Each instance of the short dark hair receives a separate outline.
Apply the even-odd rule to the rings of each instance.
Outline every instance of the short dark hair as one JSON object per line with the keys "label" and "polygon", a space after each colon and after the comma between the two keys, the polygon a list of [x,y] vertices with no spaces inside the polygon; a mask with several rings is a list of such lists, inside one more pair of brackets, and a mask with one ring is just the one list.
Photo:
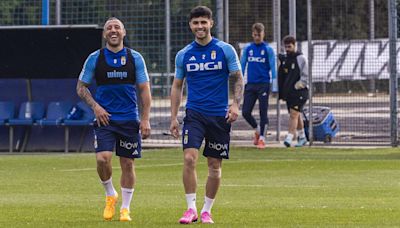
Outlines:
{"label": "short dark hair", "polygon": [[294,45],[296,44],[296,40],[294,36],[288,35],[283,38],[283,43],[286,44],[294,44]]}
{"label": "short dark hair", "polygon": [[266,30],[265,29],[265,28],[263,24],[261,23],[256,23],[252,25],[252,31],[256,31],[256,32],[260,33]]}
{"label": "short dark hair", "polygon": [[189,17],[189,21],[194,18],[203,17],[205,17],[209,19],[212,19],[212,13],[211,9],[206,6],[198,6],[194,8],[190,11]]}
{"label": "short dark hair", "polygon": [[123,29],[124,27],[125,29],[124,24],[121,19],[118,18],[114,16],[112,16],[108,18],[107,19],[104,24],[104,27],[106,25],[108,21],[115,20],[116,20],[120,21],[123,27]]}

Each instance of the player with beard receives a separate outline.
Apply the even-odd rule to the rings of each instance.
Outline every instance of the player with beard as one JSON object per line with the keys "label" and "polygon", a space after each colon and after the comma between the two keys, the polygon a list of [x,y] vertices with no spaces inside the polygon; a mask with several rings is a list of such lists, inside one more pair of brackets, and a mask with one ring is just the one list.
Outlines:
{"label": "player with beard", "polygon": [[[181,102],[184,78],[187,82],[187,99],[182,138],[184,162],[183,171],[183,181],[187,205],[187,209],[179,220],[180,224],[188,224],[198,220],[196,201],[197,178],[196,167],[199,149],[205,138],[205,147],[202,155],[207,158],[208,174],[203,208],[200,213],[201,223],[214,223],[211,214],[211,210],[220,184],[222,159],[229,159],[229,150],[231,123],[237,119],[243,91],[243,81],[240,63],[235,50],[231,45],[212,37],[210,31],[213,25],[212,12],[208,7],[198,6],[191,10],[189,18],[189,26],[196,39],[177,53],[175,74],[171,94],[171,122],[170,129],[172,136],[179,138],[179,123],[177,119],[178,111]],[[228,107],[228,83],[229,78],[233,79],[232,91],[233,95],[233,103]]]}
{"label": "player with beard", "polygon": [[[85,62],[77,84],[77,94],[93,109],[96,119],[94,125],[95,146],[97,165],[97,171],[106,194],[106,204],[103,214],[104,220],[111,220],[115,213],[115,208],[118,198],[118,194],[112,183],[112,166],[111,159],[113,154],[114,146],[119,160],[122,173],[120,181],[122,197],[122,204],[120,210],[120,221],[131,221],[130,212],[130,206],[133,195],[135,182],[134,160],[141,157],[141,140],[150,137],[150,126],[149,117],[151,101],[149,78],[144,59],[137,51],[124,47],[123,40],[126,35],[124,24],[117,18],[113,17],[104,22],[103,37],[106,41],[106,47],[91,53]],[[93,98],[88,88],[94,78],[97,85],[95,98]],[[141,116],[139,117],[137,97],[141,98]]]}

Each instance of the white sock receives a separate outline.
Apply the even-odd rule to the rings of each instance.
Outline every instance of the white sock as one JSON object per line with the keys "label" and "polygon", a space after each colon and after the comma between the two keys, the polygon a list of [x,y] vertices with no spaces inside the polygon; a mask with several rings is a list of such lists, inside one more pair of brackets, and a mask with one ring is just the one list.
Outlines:
{"label": "white sock", "polygon": [[300,129],[302,130],[297,130],[298,137],[301,138],[305,138],[305,134],[304,129]]}
{"label": "white sock", "polygon": [[289,133],[288,133],[285,140],[290,141],[292,141],[293,137],[293,134]]}
{"label": "white sock", "polygon": [[117,193],[113,185],[112,180],[112,176],[110,179],[105,181],[101,181],[101,182],[103,185],[106,192],[106,196],[115,196]]}
{"label": "white sock", "polygon": [[211,215],[211,210],[214,202],[215,200],[216,199],[207,198],[209,197],[205,196],[204,205],[201,211],[201,213],[206,212],[210,213]]}
{"label": "white sock", "polygon": [[[264,136],[268,135],[267,134],[268,124],[265,124],[263,135]],[[260,132],[260,134],[261,134],[261,133]]]}
{"label": "white sock", "polygon": [[196,203],[196,193],[191,193],[189,194],[185,194],[187,203],[188,209],[192,208],[193,210],[197,212]]}
{"label": "white sock", "polygon": [[260,136],[259,140],[261,140],[265,142],[265,136]]}
{"label": "white sock", "polygon": [[129,211],[130,209],[130,205],[132,198],[134,190],[132,187],[132,189],[126,188],[121,188],[122,196],[122,202],[121,209],[124,208],[128,209]]}

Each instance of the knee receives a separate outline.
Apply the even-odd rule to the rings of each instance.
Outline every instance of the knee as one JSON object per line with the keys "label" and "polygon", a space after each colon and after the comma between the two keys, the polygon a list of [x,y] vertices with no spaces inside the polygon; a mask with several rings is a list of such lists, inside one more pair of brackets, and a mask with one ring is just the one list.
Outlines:
{"label": "knee", "polygon": [[102,156],[98,156],[96,157],[97,165],[100,166],[106,166],[110,164],[111,163],[110,159],[106,158],[108,157]]}
{"label": "knee", "polygon": [[184,156],[184,163],[186,167],[193,168],[196,166],[197,159],[195,155],[188,153],[187,152]]}
{"label": "knee", "polygon": [[221,178],[222,172],[222,171],[221,167],[209,167],[208,172],[208,176],[211,178]]}

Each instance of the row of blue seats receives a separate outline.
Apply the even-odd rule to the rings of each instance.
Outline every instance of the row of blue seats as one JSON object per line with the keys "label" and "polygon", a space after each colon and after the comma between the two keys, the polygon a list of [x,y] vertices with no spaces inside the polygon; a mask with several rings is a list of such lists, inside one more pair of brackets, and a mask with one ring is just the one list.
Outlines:
{"label": "row of blue seats", "polygon": [[88,126],[93,125],[94,116],[93,112],[84,102],[80,102],[75,105],[69,102],[50,102],[46,110],[43,102],[24,102],[20,105],[18,116],[15,116],[15,107],[13,102],[0,102],[0,126],[9,126],[9,151],[12,152],[13,148],[13,128],[16,126],[27,126],[27,127],[35,125],[44,126],[65,126],[65,152],[68,152],[69,136],[69,127],[74,126]]}

